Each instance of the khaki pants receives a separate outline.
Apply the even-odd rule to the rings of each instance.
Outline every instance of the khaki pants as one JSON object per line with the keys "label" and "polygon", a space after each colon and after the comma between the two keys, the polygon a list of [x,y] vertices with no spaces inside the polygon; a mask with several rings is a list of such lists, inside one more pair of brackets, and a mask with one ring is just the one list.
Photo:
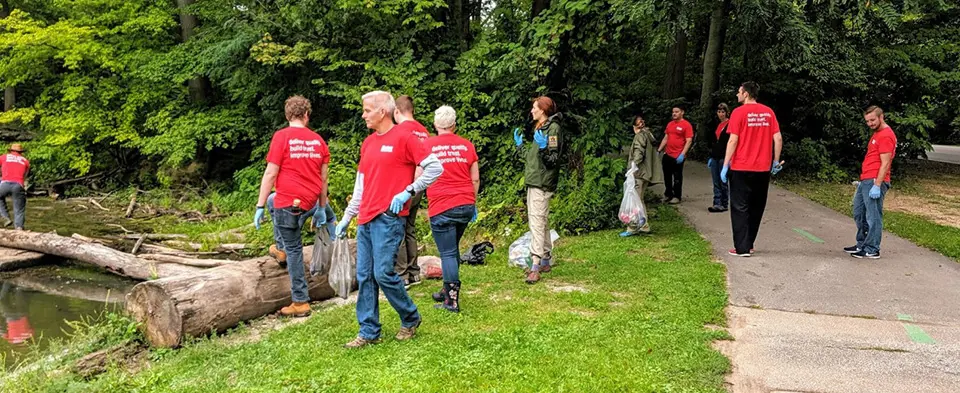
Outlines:
{"label": "khaki pants", "polygon": [[533,187],[527,187],[527,209],[529,226],[531,234],[531,243],[530,247],[532,263],[534,265],[538,265],[542,259],[552,259],[552,244],[548,219],[550,199],[554,193]]}
{"label": "khaki pants", "polygon": [[627,230],[631,232],[649,232],[649,211],[648,213],[643,200],[644,198],[644,192],[647,187],[649,187],[649,182],[638,178],[635,183],[635,190],[640,200],[640,204],[643,209],[648,220],[644,225],[638,228],[632,225],[628,225]]}
{"label": "khaki pants", "polygon": [[418,262],[418,243],[416,235],[416,225],[418,209],[421,200],[424,193],[420,192],[411,197],[411,205],[409,211],[409,215],[405,217],[404,234],[404,238],[399,247],[395,261],[395,271],[400,277],[403,280],[413,281],[419,278],[421,272]]}

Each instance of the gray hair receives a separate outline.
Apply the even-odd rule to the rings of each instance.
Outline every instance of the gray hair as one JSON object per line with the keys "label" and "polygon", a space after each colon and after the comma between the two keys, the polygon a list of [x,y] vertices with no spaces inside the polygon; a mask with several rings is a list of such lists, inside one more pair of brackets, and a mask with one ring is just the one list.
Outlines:
{"label": "gray hair", "polygon": [[439,129],[447,130],[453,128],[456,124],[456,113],[453,107],[444,105],[440,107],[435,111],[434,122],[434,126]]}
{"label": "gray hair", "polygon": [[373,101],[376,110],[384,110],[388,114],[392,116],[396,108],[396,104],[392,95],[388,92],[379,90],[367,93],[362,96],[362,100],[364,101],[369,99]]}

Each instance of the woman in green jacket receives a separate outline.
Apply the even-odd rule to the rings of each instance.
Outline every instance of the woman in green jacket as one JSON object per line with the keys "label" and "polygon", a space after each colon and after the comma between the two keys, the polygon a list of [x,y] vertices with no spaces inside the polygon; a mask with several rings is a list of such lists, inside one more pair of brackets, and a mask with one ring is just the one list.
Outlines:
{"label": "woman in green jacket", "polygon": [[[628,153],[628,165],[635,164],[638,169],[634,174],[636,182],[635,190],[640,198],[641,206],[646,210],[643,200],[644,192],[649,186],[663,183],[663,175],[661,162],[658,158],[656,140],[649,128],[645,126],[645,122],[641,114],[634,117],[633,130],[635,134]],[[650,233],[649,221],[638,227],[628,225],[627,230],[621,233],[620,237],[628,237],[640,233]]]}
{"label": "woman in green jacket", "polygon": [[530,249],[532,264],[526,278],[527,283],[532,284],[540,281],[540,274],[551,271],[552,255],[552,245],[548,221],[549,201],[557,189],[559,163],[563,142],[560,121],[563,117],[557,110],[555,102],[549,97],[541,96],[534,100],[531,111],[535,123],[534,142],[524,149],[523,137],[519,129],[514,129],[514,140],[517,148],[525,158],[525,184],[527,188],[527,209],[529,226],[532,238]]}

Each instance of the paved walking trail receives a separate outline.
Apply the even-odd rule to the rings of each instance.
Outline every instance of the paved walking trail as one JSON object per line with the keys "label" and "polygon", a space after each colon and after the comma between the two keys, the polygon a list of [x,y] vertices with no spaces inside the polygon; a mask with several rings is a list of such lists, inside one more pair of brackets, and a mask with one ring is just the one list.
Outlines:
{"label": "paved walking trail", "polygon": [[852,219],[783,189],[773,186],[753,257],[739,258],[726,255],[732,243],[729,213],[708,213],[706,209],[712,202],[712,182],[705,164],[690,161],[685,167],[684,197],[679,209],[712,245],[716,254],[727,266],[729,305],[727,309],[729,331],[736,340],[718,344],[732,362],[734,370],[728,380],[731,392],[891,392],[960,392],[960,263],[886,232],[884,233],[881,260],[862,260],[849,257],[841,248],[854,244],[855,226]]}

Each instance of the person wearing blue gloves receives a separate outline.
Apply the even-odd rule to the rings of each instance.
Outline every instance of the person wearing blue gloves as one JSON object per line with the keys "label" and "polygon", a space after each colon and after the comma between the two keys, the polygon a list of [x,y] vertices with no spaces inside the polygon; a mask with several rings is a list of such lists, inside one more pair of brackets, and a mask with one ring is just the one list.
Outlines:
{"label": "person wearing blue gloves", "polygon": [[683,173],[683,164],[693,139],[694,131],[692,126],[684,117],[685,112],[683,108],[675,105],[672,109],[672,121],[668,123],[665,129],[665,135],[657,151],[663,152],[662,165],[664,175],[665,193],[664,201],[670,204],[679,204],[682,199]]}
{"label": "person wearing blue gloves", "polygon": [[533,138],[535,142],[524,149],[524,138],[519,128],[514,130],[514,142],[518,152],[525,158],[524,178],[527,189],[527,205],[528,221],[531,234],[530,252],[532,264],[525,281],[529,284],[539,282],[542,273],[551,272],[552,252],[553,248],[548,219],[550,200],[557,189],[561,153],[564,143],[560,123],[563,114],[557,112],[556,103],[549,97],[541,96],[534,100],[530,113],[535,123]]}
{"label": "person wearing blue gloves", "polygon": [[[314,207],[300,215],[299,220],[299,225],[301,228],[305,225],[308,218],[312,217],[311,231],[319,230],[321,225],[325,225],[329,236],[331,240],[335,240],[335,230],[337,222],[337,218],[332,208],[328,204],[321,209],[318,200]],[[273,229],[274,235],[274,244],[269,247],[269,255],[275,258],[278,264],[283,267],[286,267],[286,254],[284,250],[283,242],[279,227],[274,225]],[[267,213],[272,217],[275,213],[274,201],[277,193],[272,193],[267,197],[266,208]]]}
{"label": "person wearing blue gloves", "polygon": [[[409,212],[410,198],[436,181],[443,172],[442,164],[413,133],[396,129],[392,118],[396,107],[395,100],[387,91],[373,91],[362,96],[363,118],[367,127],[374,131],[361,144],[359,164],[352,197],[336,229],[336,235],[343,238],[351,221],[356,217],[359,225],[357,232],[357,279],[359,288],[356,306],[356,313],[360,328],[358,336],[343,347],[358,348],[381,342],[381,327],[379,311],[379,290],[383,291],[386,298],[399,315],[401,327],[395,338],[399,341],[413,339],[422,320],[416,306],[408,294],[401,279],[395,270],[395,259],[404,236],[404,226]],[[414,178],[417,166],[423,169],[421,176]]]}
{"label": "person wearing blue gloves", "polygon": [[873,133],[868,144],[866,153],[862,166],[860,181],[853,200],[853,215],[857,228],[856,245],[843,249],[855,258],[879,259],[883,225],[882,220],[884,198],[890,186],[891,179],[890,170],[896,152],[897,138],[894,132],[885,122],[882,109],[876,106],[871,106],[863,113],[867,125]]}
{"label": "person wearing blue gloves", "polygon": [[743,104],[732,112],[727,128],[730,135],[720,176],[722,181],[729,184],[731,217],[734,245],[734,249],[728,250],[731,256],[748,257],[752,255],[767,201],[769,185],[771,174],[779,173],[783,163],[779,161],[782,148],[782,138],[778,121],[773,111],[768,107],[755,101],[759,91],[759,85],[754,82],[744,82],[737,92],[738,101]]}
{"label": "person wearing blue gloves", "polygon": [[727,145],[730,135],[727,129],[728,124],[729,108],[727,104],[721,103],[718,107],[716,112],[717,116],[720,121],[715,133],[716,139],[710,154],[707,165],[711,172],[713,183],[713,205],[708,207],[708,211],[712,213],[724,212],[728,210],[729,195],[727,183],[723,182],[720,176]]}
{"label": "person wearing blue gloves", "polygon": [[[640,202],[645,212],[647,211],[643,201],[644,192],[649,186],[663,183],[663,175],[661,165],[656,153],[656,139],[650,129],[646,126],[645,121],[641,115],[635,115],[632,129],[635,135],[628,153],[628,166],[636,164],[637,170],[633,174],[635,182],[635,191],[640,198]],[[649,219],[638,226],[632,224],[627,227],[626,231],[620,233],[620,237],[628,237],[641,233],[646,234],[651,232]],[[649,218],[649,211],[646,216]]]}
{"label": "person wearing blue gloves", "polygon": [[[291,282],[292,304],[279,310],[282,316],[307,316],[311,312],[305,268],[303,262],[301,228],[309,211],[304,211],[303,206],[327,206],[327,178],[330,155],[326,143],[318,134],[307,128],[311,107],[310,101],[301,96],[293,96],[286,100],[285,111],[289,126],[276,132],[272,138],[267,156],[267,166],[262,179],[254,220],[255,227],[259,229],[272,188],[276,191],[270,207],[277,242],[282,248],[282,256],[277,248],[275,257],[285,260]],[[315,209],[314,220],[319,223],[327,221],[324,209]]]}

